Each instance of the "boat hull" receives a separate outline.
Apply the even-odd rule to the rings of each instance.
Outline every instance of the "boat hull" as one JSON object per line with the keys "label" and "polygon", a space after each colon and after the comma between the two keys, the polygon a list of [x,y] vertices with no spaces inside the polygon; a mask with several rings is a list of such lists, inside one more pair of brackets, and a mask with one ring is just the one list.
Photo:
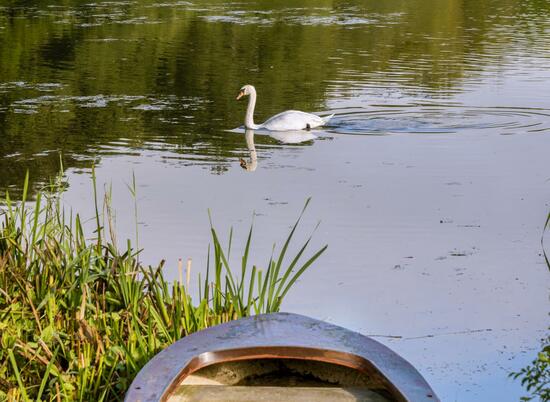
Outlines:
{"label": "boat hull", "polygon": [[289,313],[275,313],[250,317],[226,323],[186,336],[162,351],[149,361],[137,375],[126,394],[125,402],[151,402],[166,401],[188,376],[208,366],[228,362],[262,359],[291,359],[322,362],[350,368],[368,375],[394,401],[427,402],[440,401],[422,376],[410,363],[382,344],[368,337],[335,325],[303,316]]}

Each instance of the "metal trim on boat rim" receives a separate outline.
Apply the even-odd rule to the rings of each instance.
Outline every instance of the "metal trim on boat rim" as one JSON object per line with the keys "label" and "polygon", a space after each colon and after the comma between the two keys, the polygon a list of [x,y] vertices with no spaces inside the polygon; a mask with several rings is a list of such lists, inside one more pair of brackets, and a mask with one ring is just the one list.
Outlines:
{"label": "metal trim on boat rim", "polygon": [[125,402],[156,402],[165,401],[185,377],[202,368],[214,364],[231,361],[270,358],[278,358],[320,361],[345,366],[374,376],[386,385],[387,389],[396,400],[411,402],[440,401],[431,388],[422,376],[411,364],[387,347],[368,337],[335,325],[300,315],[288,313],[275,313],[254,316],[221,324],[189,335],[179,340],[159,353],[144,366],[132,383],[125,397]]}

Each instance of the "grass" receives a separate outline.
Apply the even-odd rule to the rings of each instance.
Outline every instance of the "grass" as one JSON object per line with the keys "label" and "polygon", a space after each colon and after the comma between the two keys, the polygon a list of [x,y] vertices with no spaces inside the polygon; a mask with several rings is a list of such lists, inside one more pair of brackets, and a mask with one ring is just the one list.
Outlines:
{"label": "grass", "polygon": [[164,260],[156,266],[144,266],[138,259],[138,252],[128,240],[122,249],[117,246],[108,194],[103,201],[99,201],[94,178],[95,210],[93,239],[87,238],[81,217],[63,209],[56,183],[38,193],[31,209],[27,203],[28,174],[21,202],[14,203],[7,194],[0,216],[0,400],[21,401],[100,401],[121,400],[134,377],[145,363],[161,350],[181,337],[211,326],[250,315],[279,311],[284,298],[297,280],[325,250],[326,246],[304,259],[312,237],[307,239],[295,256],[288,257],[288,250],[308,201],[279,252],[272,255],[264,270],[248,263],[253,234],[251,225],[238,269],[233,272],[228,263],[232,240],[232,230],[226,252],[211,222],[212,243],[204,278],[198,277],[199,298],[195,301],[189,293],[191,266],[187,265],[186,280],[183,284],[183,265],[180,261],[180,280],[173,282],[167,280],[163,270]]}

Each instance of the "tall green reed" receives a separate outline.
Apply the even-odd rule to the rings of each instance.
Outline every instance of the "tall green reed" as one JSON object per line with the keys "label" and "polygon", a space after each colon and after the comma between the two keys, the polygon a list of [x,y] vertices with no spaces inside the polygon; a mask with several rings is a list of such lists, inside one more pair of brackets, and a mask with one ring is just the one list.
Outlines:
{"label": "tall green reed", "polygon": [[[87,236],[81,216],[65,211],[59,195],[65,185],[58,180],[37,194],[31,209],[28,204],[28,175],[25,181],[22,202],[13,202],[7,194],[0,215],[0,400],[21,401],[106,401],[122,399],[127,388],[141,367],[159,351],[183,336],[220,323],[255,314],[278,311],[285,296],[298,279],[325,250],[325,246],[301,262],[311,240],[310,236],[296,254],[288,259],[289,247],[309,200],[302,211],[279,252],[272,255],[264,270],[248,263],[253,235],[253,224],[249,230],[239,269],[234,271],[229,265],[233,231],[229,237],[229,245],[225,251],[211,221],[212,251],[208,257],[205,279],[199,278],[199,297],[195,301],[189,293],[190,263],[187,269],[187,281],[169,281],[164,272],[164,260],[156,266],[144,266],[138,259],[139,253],[128,239],[123,249],[117,247],[109,191],[101,202],[93,174],[95,225],[93,239]],[[130,189],[135,189],[135,179]]]}

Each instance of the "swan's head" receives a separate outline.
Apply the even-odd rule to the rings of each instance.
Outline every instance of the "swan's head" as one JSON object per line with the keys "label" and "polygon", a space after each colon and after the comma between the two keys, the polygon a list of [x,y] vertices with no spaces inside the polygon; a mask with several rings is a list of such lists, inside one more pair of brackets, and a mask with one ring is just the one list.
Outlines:
{"label": "swan's head", "polygon": [[250,95],[253,93],[255,93],[255,89],[254,86],[250,85],[244,85],[240,90],[236,98],[238,101],[241,97]]}

